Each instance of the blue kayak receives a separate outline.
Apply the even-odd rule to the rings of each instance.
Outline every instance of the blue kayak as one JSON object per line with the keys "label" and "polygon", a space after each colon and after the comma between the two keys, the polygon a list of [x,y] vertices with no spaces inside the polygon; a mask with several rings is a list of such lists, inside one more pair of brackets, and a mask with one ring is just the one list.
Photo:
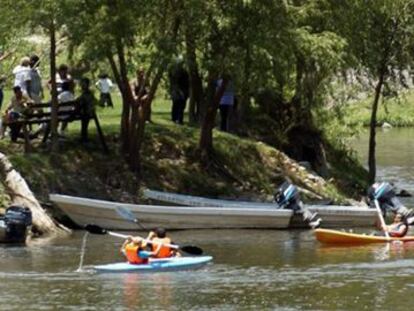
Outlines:
{"label": "blue kayak", "polygon": [[127,273],[130,272],[151,272],[174,271],[196,269],[201,267],[205,265],[213,259],[211,256],[200,256],[198,257],[179,257],[156,259],[150,259],[148,264],[132,264],[125,262],[94,266],[94,270],[98,272]]}

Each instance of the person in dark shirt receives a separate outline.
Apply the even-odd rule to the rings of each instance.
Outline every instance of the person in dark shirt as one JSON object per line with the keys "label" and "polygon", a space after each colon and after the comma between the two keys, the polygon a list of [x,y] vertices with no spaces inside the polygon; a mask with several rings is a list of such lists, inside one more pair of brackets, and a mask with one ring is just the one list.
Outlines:
{"label": "person in dark shirt", "polygon": [[82,115],[81,124],[81,142],[88,142],[88,128],[90,119],[95,117],[95,107],[97,103],[97,100],[93,93],[90,89],[90,80],[87,78],[82,78],[80,82],[81,94],[76,100],[79,106],[81,117]]}
{"label": "person in dark shirt", "polygon": [[181,62],[178,62],[172,69],[169,74],[170,86],[170,94],[172,102],[172,106],[171,117],[173,122],[179,124],[183,124],[184,113],[186,106],[186,102],[189,96],[189,75]]}

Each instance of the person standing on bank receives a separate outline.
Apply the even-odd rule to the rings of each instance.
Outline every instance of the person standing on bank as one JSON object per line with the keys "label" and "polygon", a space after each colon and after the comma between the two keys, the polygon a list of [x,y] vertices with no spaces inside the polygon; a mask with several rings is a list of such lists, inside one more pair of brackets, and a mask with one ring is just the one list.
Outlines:
{"label": "person standing on bank", "polygon": [[99,75],[99,79],[95,84],[98,89],[100,92],[100,105],[103,107],[107,106],[113,108],[113,104],[110,92],[113,86],[113,83],[106,73]]}
{"label": "person standing on bank", "polygon": [[[59,66],[59,67],[56,74],[56,85],[58,94],[59,94],[63,91],[62,88],[62,84],[66,82],[69,83],[70,89],[70,91],[74,92],[75,86],[75,85],[74,81],[72,77],[69,73],[69,67],[65,64],[63,64]],[[51,87],[51,81],[49,81],[49,87]]]}
{"label": "person standing on bank", "polygon": [[14,83],[14,87],[18,86],[24,95],[28,95],[27,84],[27,82],[30,78],[30,69],[31,71],[30,64],[30,58],[28,57],[23,57],[21,60],[20,65],[16,66],[13,70],[13,72],[12,72],[15,77]]}
{"label": "person standing on bank", "polygon": [[[234,100],[235,98],[234,93],[234,89],[233,84],[230,78],[228,78],[228,80],[226,88],[223,95],[220,100],[219,107],[221,120],[220,125],[220,130],[223,131],[228,132],[229,130],[229,115],[232,111],[234,104]],[[223,79],[221,79],[217,81],[217,90],[223,82]]]}
{"label": "person standing on bank", "polygon": [[95,116],[95,107],[97,100],[94,95],[90,89],[90,80],[87,78],[82,78],[80,82],[81,94],[76,100],[79,104],[80,112],[82,116],[81,123],[81,142],[83,143],[88,142],[88,127],[90,119]]}
{"label": "person standing on bank", "polygon": [[183,65],[183,61],[179,59],[172,69],[169,74],[170,88],[170,94],[172,102],[172,110],[171,112],[172,122],[183,125],[184,111],[185,111],[187,98],[189,97],[189,75]]}
{"label": "person standing on bank", "polygon": [[[71,87],[70,82],[66,81],[66,82],[62,83],[62,91],[58,96],[59,111],[63,111],[68,112],[72,110],[73,109],[69,106],[64,106],[63,104],[74,101],[75,97],[72,91],[71,92]],[[68,119],[70,119],[70,117],[66,117],[67,120],[63,120],[61,123],[60,132],[60,136],[64,137],[68,124]]]}
{"label": "person standing on bank", "polygon": [[30,69],[28,77],[26,79],[26,88],[28,92],[28,96],[32,99],[35,104],[40,104],[43,97],[43,92],[42,81],[38,67],[40,63],[40,58],[36,55],[32,55],[30,58]]}

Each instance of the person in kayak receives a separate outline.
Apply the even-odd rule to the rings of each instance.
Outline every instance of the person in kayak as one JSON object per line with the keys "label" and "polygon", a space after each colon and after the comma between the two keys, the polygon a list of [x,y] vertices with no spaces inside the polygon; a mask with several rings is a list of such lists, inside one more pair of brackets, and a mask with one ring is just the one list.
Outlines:
{"label": "person in kayak", "polygon": [[408,230],[408,225],[405,219],[402,214],[397,213],[394,218],[394,220],[392,224],[384,227],[382,228],[384,232],[388,232],[389,236],[392,237],[403,237],[407,234]]}
{"label": "person in kayak", "polygon": [[168,237],[167,236],[166,230],[163,228],[156,228],[156,230],[155,231],[151,231],[148,236],[147,239],[151,241],[152,254],[153,253],[155,258],[164,258],[180,256],[180,254],[174,249],[164,244],[173,244],[172,240]]}
{"label": "person in kayak", "polygon": [[[392,183],[384,182],[379,182],[373,184],[368,190],[368,195],[367,197],[370,207],[375,208],[375,200],[377,200],[385,216],[387,212],[391,212],[394,214],[401,214],[406,221],[408,225],[414,225],[414,209],[405,207],[402,203],[397,196],[397,191],[395,187]],[[400,194],[401,197],[401,191]]]}
{"label": "person in kayak", "polygon": [[152,252],[146,250],[147,244],[145,240],[140,237],[133,237],[131,236],[126,239],[121,248],[121,251],[125,256],[127,260],[130,264],[148,264],[148,258],[153,257],[155,254]]}

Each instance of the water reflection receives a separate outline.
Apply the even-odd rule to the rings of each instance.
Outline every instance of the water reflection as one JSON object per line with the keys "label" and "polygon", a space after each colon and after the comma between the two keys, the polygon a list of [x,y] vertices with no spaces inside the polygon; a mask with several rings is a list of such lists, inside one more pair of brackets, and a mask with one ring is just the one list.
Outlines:
{"label": "water reflection", "polygon": [[[382,181],[387,181],[395,183],[401,189],[405,189],[414,194],[414,135],[414,128],[396,128],[386,131],[379,130],[377,134],[377,146],[376,150],[377,168],[377,180]],[[356,151],[363,164],[367,165],[368,147],[368,134],[364,133],[358,140],[352,142],[352,146]],[[414,198],[402,198],[403,202],[409,206],[414,208]]]}
{"label": "water reflection", "polygon": [[[327,247],[315,241],[312,231],[272,231],[242,230],[214,231],[213,230],[173,232],[173,238],[185,244],[192,244],[200,246],[215,258],[213,263],[200,270],[192,271],[149,274],[114,274],[78,273],[74,272],[79,263],[79,250],[83,236],[81,232],[43,247],[9,248],[0,254],[0,290],[2,297],[8,301],[7,310],[38,309],[59,309],[112,310],[254,310],[258,309],[299,310],[358,310],[378,308],[390,309],[397,300],[401,307],[409,308],[414,301],[409,294],[414,286],[414,243],[399,245],[391,245],[386,257],[382,257],[385,245],[371,245],[359,247]],[[124,260],[119,253],[120,241],[106,236],[90,236],[84,258],[87,269],[91,265],[115,262]],[[378,295],[386,295],[380,299],[374,298]]]}
{"label": "water reflection", "polygon": [[142,274],[136,273],[131,273],[129,274],[122,274],[121,278],[123,299],[123,304],[127,310],[137,310],[137,306],[143,305],[149,300],[155,298],[157,302],[156,306],[166,310],[172,305],[173,295],[172,281],[170,273],[162,273],[154,274],[150,279],[153,284],[149,290],[146,281],[148,281],[148,277]]}

